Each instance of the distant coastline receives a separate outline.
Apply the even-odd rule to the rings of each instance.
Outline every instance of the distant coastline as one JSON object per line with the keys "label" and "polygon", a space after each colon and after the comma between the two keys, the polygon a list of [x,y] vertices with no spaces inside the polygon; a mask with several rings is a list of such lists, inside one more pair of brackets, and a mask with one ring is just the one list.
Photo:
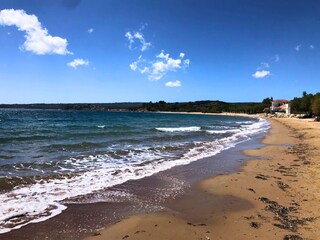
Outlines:
{"label": "distant coastline", "polygon": [[61,110],[76,110],[99,111],[116,111],[145,112],[155,112],[178,113],[220,113],[228,114],[226,113],[237,114],[253,114],[262,113],[267,104],[265,103],[252,102],[242,103],[243,102],[235,103],[230,103],[219,101],[212,101],[208,100],[206,101],[182,102],[176,102],[168,103],[164,101],[154,102],[136,102],[102,103],[43,103],[21,104],[0,104],[0,109],[16,109]]}
{"label": "distant coastline", "polygon": [[47,110],[78,110],[101,111],[129,111],[129,110],[133,111],[141,107],[143,103],[133,102],[124,102],[122,103],[43,103],[21,104],[0,104],[0,109],[35,109],[42,110],[40,109]]}

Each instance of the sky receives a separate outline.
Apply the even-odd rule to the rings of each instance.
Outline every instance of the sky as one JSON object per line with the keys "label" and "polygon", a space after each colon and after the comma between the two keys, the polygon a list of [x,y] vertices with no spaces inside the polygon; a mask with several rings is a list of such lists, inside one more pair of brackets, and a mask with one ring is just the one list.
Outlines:
{"label": "sky", "polygon": [[290,99],[301,96],[303,91],[315,93],[320,91],[320,1],[314,0],[163,0],[27,0],[0,0],[0,103],[84,103],[165,101],[170,102],[205,100],[219,100],[229,102],[259,102],[268,96],[277,99]]}

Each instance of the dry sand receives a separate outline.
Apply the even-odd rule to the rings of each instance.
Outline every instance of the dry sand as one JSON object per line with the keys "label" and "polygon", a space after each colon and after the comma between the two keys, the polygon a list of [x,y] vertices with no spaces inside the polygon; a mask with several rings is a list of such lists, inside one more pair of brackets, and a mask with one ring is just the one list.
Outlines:
{"label": "dry sand", "polygon": [[221,239],[225,240],[246,239],[320,239],[320,213],[320,123],[294,119],[271,119],[272,128],[269,135],[263,141],[265,148],[245,151],[245,154],[252,156],[256,159],[247,162],[240,171],[229,175],[222,175],[204,180],[195,186],[191,194],[178,200],[173,208],[161,212],[132,216],[106,228],[97,233],[89,239],[95,240],[132,239]]}

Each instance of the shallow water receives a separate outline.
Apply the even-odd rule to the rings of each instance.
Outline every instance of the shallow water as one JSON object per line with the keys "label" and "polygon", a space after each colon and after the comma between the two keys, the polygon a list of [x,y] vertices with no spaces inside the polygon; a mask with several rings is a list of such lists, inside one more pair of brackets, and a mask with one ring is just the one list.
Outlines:
{"label": "shallow water", "polygon": [[[58,214],[66,208],[66,203],[73,201],[69,198],[80,196],[82,202],[96,202],[101,201],[101,196],[97,193],[105,188],[117,185],[129,180],[140,179],[158,172],[214,155],[249,139],[260,133],[267,131],[268,125],[265,120],[253,118],[206,115],[139,113],[110,112],[63,111],[9,110],[0,110],[0,163],[1,189],[0,199],[2,203],[0,207],[0,232],[4,233],[32,222],[42,221]],[[111,193],[107,196],[103,196],[103,201],[128,197],[123,191]]]}

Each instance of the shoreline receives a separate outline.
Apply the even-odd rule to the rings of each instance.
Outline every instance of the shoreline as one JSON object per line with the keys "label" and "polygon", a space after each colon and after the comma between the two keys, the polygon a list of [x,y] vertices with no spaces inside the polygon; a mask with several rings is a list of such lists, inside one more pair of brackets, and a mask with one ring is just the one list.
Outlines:
{"label": "shoreline", "polygon": [[255,114],[237,113],[231,113],[227,112],[217,113],[213,113],[195,112],[178,112],[162,111],[158,111],[156,112],[145,112],[148,113],[153,113],[170,114],[182,114],[199,115],[207,115],[224,116],[229,116],[238,117],[236,116],[243,117],[261,118],[262,118],[260,114]]}
{"label": "shoreline", "polygon": [[320,210],[316,207],[319,203],[320,195],[317,191],[320,185],[316,172],[320,175],[320,169],[315,165],[319,159],[316,148],[320,146],[319,136],[320,126],[313,122],[303,121],[299,119],[270,119],[272,129],[262,142],[266,145],[262,148],[244,151],[245,154],[257,160],[248,160],[241,168],[241,170],[234,173],[212,177],[198,183],[192,190],[192,194],[183,197],[176,202],[176,208],[154,213],[136,215],[132,216],[106,228],[105,230],[95,233],[95,236],[88,238],[93,240],[112,239],[223,239],[250,239],[254,238],[263,239],[290,239],[290,237],[297,237],[294,239],[317,239],[320,235],[320,225],[317,219],[320,215]]}
{"label": "shoreline", "polygon": [[[0,239],[23,239],[24,236],[30,236],[31,239],[81,239],[89,235],[107,225],[114,223],[131,215],[146,212],[154,212],[160,209],[152,210],[153,204],[160,204],[161,209],[174,209],[175,198],[180,199],[186,192],[178,192],[186,186],[186,190],[189,194],[190,185],[211,176],[224,174],[236,171],[240,168],[242,162],[249,158],[242,155],[241,159],[237,158],[241,150],[253,147],[258,147],[262,134],[254,136],[254,140],[250,140],[243,143],[239,143],[236,147],[225,150],[212,157],[202,158],[187,165],[177,166],[173,168],[139,180],[129,181],[123,184],[112,187],[100,193],[103,200],[103,194],[110,192],[121,192],[128,193],[129,198],[133,197],[133,202],[129,199],[125,197],[118,202],[95,202],[87,204],[83,203],[80,198],[79,204],[75,203],[67,204],[67,209],[55,217],[51,218],[46,221],[34,224],[29,224],[23,228],[0,235]],[[88,202],[86,198],[90,200],[90,196],[84,197],[84,202]],[[161,200],[162,194],[165,198],[164,202]],[[225,157],[231,161],[224,162]],[[255,140],[259,138],[259,142]],[[196,173],[193,169],[197,169]],[[194,189],[190,189],[191,193]]]}

